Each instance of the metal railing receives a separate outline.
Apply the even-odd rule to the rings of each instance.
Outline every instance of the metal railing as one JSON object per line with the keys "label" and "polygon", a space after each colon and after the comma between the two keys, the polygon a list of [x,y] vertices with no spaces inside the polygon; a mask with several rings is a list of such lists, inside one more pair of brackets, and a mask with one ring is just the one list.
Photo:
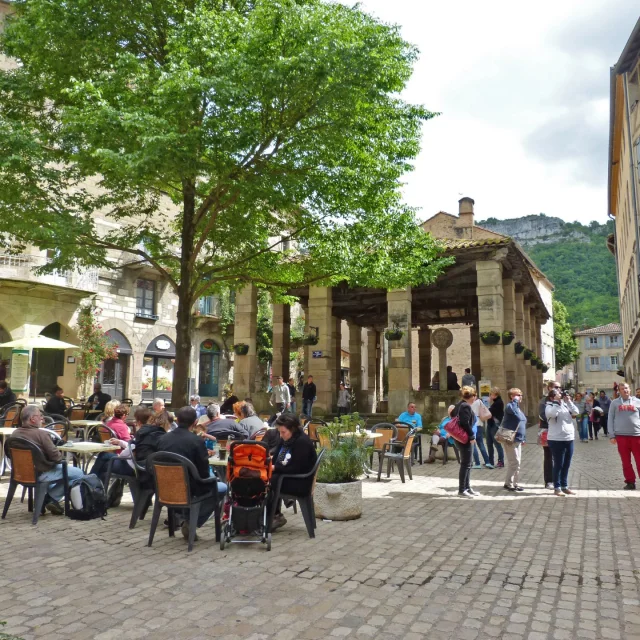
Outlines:
{"label": "metal railing", "polygon": [[50,273],[39,274],[34,270],[48,264],[52,261],[44,256],[32,255],[20,255],[0,254],[0,278],[32,281],[40,283],[88,291],[98,291],[98,270],[85,270],[81,271],[69,270],[61,271],[57,270]]}

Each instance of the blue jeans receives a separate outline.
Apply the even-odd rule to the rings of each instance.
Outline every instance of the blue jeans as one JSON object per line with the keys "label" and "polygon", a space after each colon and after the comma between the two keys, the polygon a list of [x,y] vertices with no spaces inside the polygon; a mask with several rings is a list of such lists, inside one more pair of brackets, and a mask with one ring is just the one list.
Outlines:
{"label": "blue jeans", "polygon": [[578,418],[579,435],[581,441],[588,440],[588,416],[585,415]]}
{"label": "blue jeans", "polygon": [[574,448],[574,441],[556,441],[548,440],[548,446],[551,452],[553,463],[553,479],[554,489],[568,488],[568,475]]}
{"label": "blue jeans", "polygon": [[295,399],[291,399],[290,404],[288,411],[293,414],[296,414],[296,403]]}
{"label": "blue jeans", "polygon": [[489,463],[489,456],[486,450],[484,442],[484,433],[485,429],[483,425],[478,425],[477,429],[476,438],[476,444],[473,448],[473,454],[475,465],[480,465],[480,458],[478,452],[478,448],[482,456],[485,464]]}
{"label": "blue jeans", "polygon": [[498,458],[498,462],[504,464],[504,451],[501,444],[495,440],[495,435],[499,429],[500,423],[497,423],[495,420],[487,423],[487,445],[490,465],[494,465],[494,445],[497,452]]}
{"label": "blue jeans", "polygon": [[[117,454],[110,452],[102,452],[97,456],[91,469],[90,473],[95,474],[104,484],[106,480],[107,470],[109,462],[112,458],[116,458]],[[132,474],[133,476],[133,469]]]}
{"label": "blue jeans", "polygon": [[303,400],[302,408],[302,412],[304,416],[310,417],[312,416],[312,412],[313,400]]}
{"label": "blue jeans", "polygon": [[[63,468],[63,464],[59,464],[51,470],[41,473],[38,477],[38,481],[59,481],[49,485],[48,495],[53,501],[58,502],[64,497]],[[73,480],[83,477],[84,475],[83,471],[78,467],[68,466],[67,470],[68,474],[69,484]]]}

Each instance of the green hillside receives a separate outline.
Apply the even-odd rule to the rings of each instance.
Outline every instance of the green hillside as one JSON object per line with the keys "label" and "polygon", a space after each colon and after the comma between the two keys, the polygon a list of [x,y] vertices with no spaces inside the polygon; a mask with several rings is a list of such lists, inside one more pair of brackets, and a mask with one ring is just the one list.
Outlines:
{"label": "green hillside", "polygon": [[[555,286],[556,296],[567,308],[571,325],[575,327],[590,327],[619,321],[619,312],[615,262],[606,245],[606,238],[613,230],[612,222],[602,225],[592,221],[588,227],[580,223],[565,223],[555,218],[536,216],[538,224],[545,219],[553,229],[554,241],[549,242],[551,236],[541,233],[539,238],[532,237],[519,239],[529,255]],[[520,220],[494,222],[502,226],[508,221],[517,227]],[[479,224],[492,228],[494,220]],[[518,231],[509,234],[517,238]]]}

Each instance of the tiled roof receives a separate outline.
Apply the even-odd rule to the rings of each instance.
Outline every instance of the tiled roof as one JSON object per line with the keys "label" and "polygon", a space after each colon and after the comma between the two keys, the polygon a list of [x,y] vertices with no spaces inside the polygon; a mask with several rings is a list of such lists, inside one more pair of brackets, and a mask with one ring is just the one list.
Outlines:
{"label": "tiled roof", "polygon": [[503,237],[478,239],[437,239],[437,242],[441,244],[444,248],[459,249],[481,247],[485,246],[506,245],[512,242],[511,238],[504,236]]}
{"label": "tiled roof", "polygon": [[600,334],[609,334],[622,333],[621,324],[617,323],[609,323],[601,326],[576,332],[574,335],[578,336]]}

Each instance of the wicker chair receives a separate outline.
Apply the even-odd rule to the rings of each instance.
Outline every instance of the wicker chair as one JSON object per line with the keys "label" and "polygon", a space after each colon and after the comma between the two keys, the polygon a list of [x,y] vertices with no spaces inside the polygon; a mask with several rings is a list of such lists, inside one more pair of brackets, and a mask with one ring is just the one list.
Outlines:
{"label": "wicker chair", "polygon": [[[272,489],[274,496],[271,509],[269,530],[271,530],[274,515],[280,499],[293,501],[294,513],[297,513],[296,502],[299,503],[308,534],[310,538],[315,538],[316,520],[313,496],[317,473],[325,451],[323,448],[318,454],[316,463],[311,471],[305,474],[274,474],[272,481]],[[285,479],[304,479],[314,477],[309,494],[305,496],[300,496],[282,493],[281,490],[282,484]]]}
{"label": "wicker chair", "polygon": [[87,411],[84,406],[80,405],[72,406],[68,412],[68,418],[70,421],[77,420],[85,420]]}
{"label": "wicker chair", "polygon": [[322,442],[319,436],[318,432],[318,428],[323,426],[327,426],[326,422],[320,419],[310,419],[304,424],[304,429],[314,444],[321,447],[326,448],[326,442]]}
{"label": "wicker chair", "polygon": [[[409,431],[416,428],[415,427],[405,422],[395,421],[394,424],[397,430],[397,435],[396,440],[400,441],[404,441]],[[422,449],[421,438],[417,432],[413,442],[412,461],[414,462],[418,459],[420,464],[423,464]]]}
{"label": "wicker chair", "polygon": [[94,425],[88,429],[87,434],[86,440],[89,442],[101,442],[103,443],[112,438],[117,438],[117,434],[110,428],[106,425],[102,424],[100,425]]}
{"label": "wicker chair", "polygon": [[383,433],[382,437],[372,439],[372,452],[370,458],[370,465],[372,468],[374,454],[377,454],[379,467],[381,467],[385,448],[385,445],[397,439],[397,429],[392,423],[377,423],[370,431],[377,433]]}
{"label": "wicker chair", "polygon": [[[405,483],[405,466],[411,481],[412,479],[411,461],[413,444],[415,436],[415,430],[410,430],[402,442],[389,442],[384,445],[383,452],[383,459],[387,459],[387,477],[390,477],[391,466],[395,464],[398,469],[402,483]],[[377,480],[380,481],[382,470],[382,463],[379,463],[378,476]]]}
{"label": "wicker chair", "polygon": [[[35,465],[39,462],[47,462],[44,454],[38,445],[24,438],[13,436],[7,439],[5,446],[5,452],[11,461],[11,477],[2,515],[2,520],[6,517],[9,507],[13,499],[17,486],[21,485],[29,490],[29,511],[33,511],[32,524],[36,525],[43,508],[46,495],[52,482],[46,482],[38,481],[38,472]],[[63,479],[65,490],[65,512],[68,512],[68,487],[67,464],[63,459]]]}
{"label": "wicker chair", "polygon": [[16,402],[11,404],[6,407],[0,418],[0,426],[5,427],[15,427],[19,426],[20,420],[20,415],[24,405]]}
{"label": "wicker chair", "polygon": [[65,442],[67,442],[68,438],[69,430],[69,424],[65,422],[55,422],[55,421],[46,425],[46,429],[53,432]]}
{"label": "wicker chair", "polygon": [[[148,457],[146,467],[151,473],[153,478],[156,497],[149,537],[148,546],[152,545],[153,540],[163,505],[168,508],[169,536],[173,538],[175,521],[174,510],[189,511],[189,531],[188,552],[192,550],[196,532],[196,527],[202,501],[213,498],[215,502],[214,516],[215,520],[215,532],[216,542],[220,541],[221,530],[220,517],[220,502],[218,494],[216,477],[201,478],[194,464],[186,458],[178,454],[167,452],[155,452]],[[192,482],[197,484],[211,486],[210,491],[200,496],[194,496],[191,487]]]}

